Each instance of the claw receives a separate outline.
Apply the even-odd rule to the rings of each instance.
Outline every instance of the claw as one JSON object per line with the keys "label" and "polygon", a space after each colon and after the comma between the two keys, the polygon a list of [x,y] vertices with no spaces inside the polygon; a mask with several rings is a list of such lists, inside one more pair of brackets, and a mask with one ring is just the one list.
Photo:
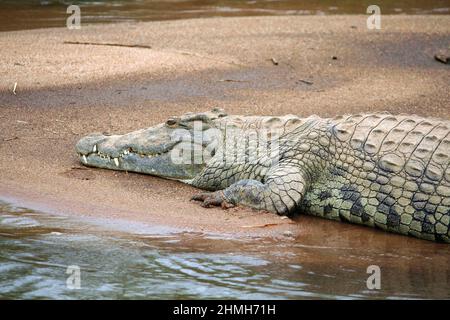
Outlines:
{"label": "claw", "polygon": [[225,210],[228,209],[235,207],[235,205],[229,202],[225,201],[224,200],[221,204],[221,208]]}
{"label": "claw", "polygon": [[218,192],[206,193],[202,193],[195,195],[191,198],[191,200],[196,201],[201,201],[200,205],[205,208],[209,208],[213,206],[219,206],[223,208],[223,209],[227,209],[233,207],[234,207],[234,205],[226,201],[225,197],[221,191],[216,191]]}
{"label": "claw", "polygon": [[221,199],[217,197],[211,197],[213,198],[209,198],[205,199],[203,203],[202,202],[202,206],[208,208],[212,206],[221,206],[223,199]]}
{"label": "claw", "polygon": [[212,193],[199,193],[201,194],[197,194],[193,196],[192,196],[190,200],[193,201],[203,201]]}

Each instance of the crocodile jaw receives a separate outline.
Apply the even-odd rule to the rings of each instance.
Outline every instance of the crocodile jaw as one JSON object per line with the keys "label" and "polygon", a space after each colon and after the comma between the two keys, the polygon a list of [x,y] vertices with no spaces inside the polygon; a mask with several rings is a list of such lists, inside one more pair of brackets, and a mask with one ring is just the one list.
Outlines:
{"label": "crocodile jaw", "polygon": [[162,125],[146,129],[137,131],[123,135],[118,135],[106,136],[102,134],[92,134],[80,139],[76,146],[76,150],[82,164],[88,166],[116,170],[128,171],[141,173],[179,180],[186,180],[193,179],[203,168],[205,164],[174,163],[173,158],[173,154],[174,148],[180,144],[179,140],[172,137],[171,130]]}

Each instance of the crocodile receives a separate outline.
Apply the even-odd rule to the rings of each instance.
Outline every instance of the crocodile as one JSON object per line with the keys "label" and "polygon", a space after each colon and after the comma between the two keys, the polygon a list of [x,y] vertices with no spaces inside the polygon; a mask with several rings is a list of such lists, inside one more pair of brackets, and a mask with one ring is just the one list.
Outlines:
{"label": "crocodile", "polygon": [[294,115],[276,116],[250,116],[228,115],[221,108],[206,112],[186,114],[170,118],[163,124],[121,135],[91,134],[80,139],[75,148],[81,162],[87,166],[143,173],[178,180],[204,190],[192,198],[204,207],[219,206],[226,208],[239,205],[283,215],[301,213],[378,228],[386,231],[438,242],[450,243],[450,120],[426,118],[415,115],[393,115],[385,112],[379,113],[346,115],[333,118],[322,118],[317,116],[299,117]]}

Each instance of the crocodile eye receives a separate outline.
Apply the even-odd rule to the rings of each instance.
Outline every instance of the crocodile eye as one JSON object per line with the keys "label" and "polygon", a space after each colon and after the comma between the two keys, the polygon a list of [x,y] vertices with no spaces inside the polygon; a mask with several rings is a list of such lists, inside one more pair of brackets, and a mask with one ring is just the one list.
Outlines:
{"label": "crocodile eye", "polygon": [[166,123],[167,126],[172,126],[176,125],[178,121],[176,120],[178,119],[171,118],[167,120]]}

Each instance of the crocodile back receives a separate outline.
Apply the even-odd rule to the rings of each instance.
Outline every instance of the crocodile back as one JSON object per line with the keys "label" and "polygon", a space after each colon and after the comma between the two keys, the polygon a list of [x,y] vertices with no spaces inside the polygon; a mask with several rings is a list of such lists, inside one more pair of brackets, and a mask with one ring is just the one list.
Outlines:
{"label": "crocodile back", "polygon": [[307,212],[333,219],[345,220],[350,222],[378,227],[387,230],[431,240],[450,242],[449,224],[450,216],[450,121],[444,120],[423,118],[416,116],[381,114],[350,115],[327,121],[326,137],[329,142],[326,146],[329,155],[327,169],[312,185],[303,203],[303,209]]}

